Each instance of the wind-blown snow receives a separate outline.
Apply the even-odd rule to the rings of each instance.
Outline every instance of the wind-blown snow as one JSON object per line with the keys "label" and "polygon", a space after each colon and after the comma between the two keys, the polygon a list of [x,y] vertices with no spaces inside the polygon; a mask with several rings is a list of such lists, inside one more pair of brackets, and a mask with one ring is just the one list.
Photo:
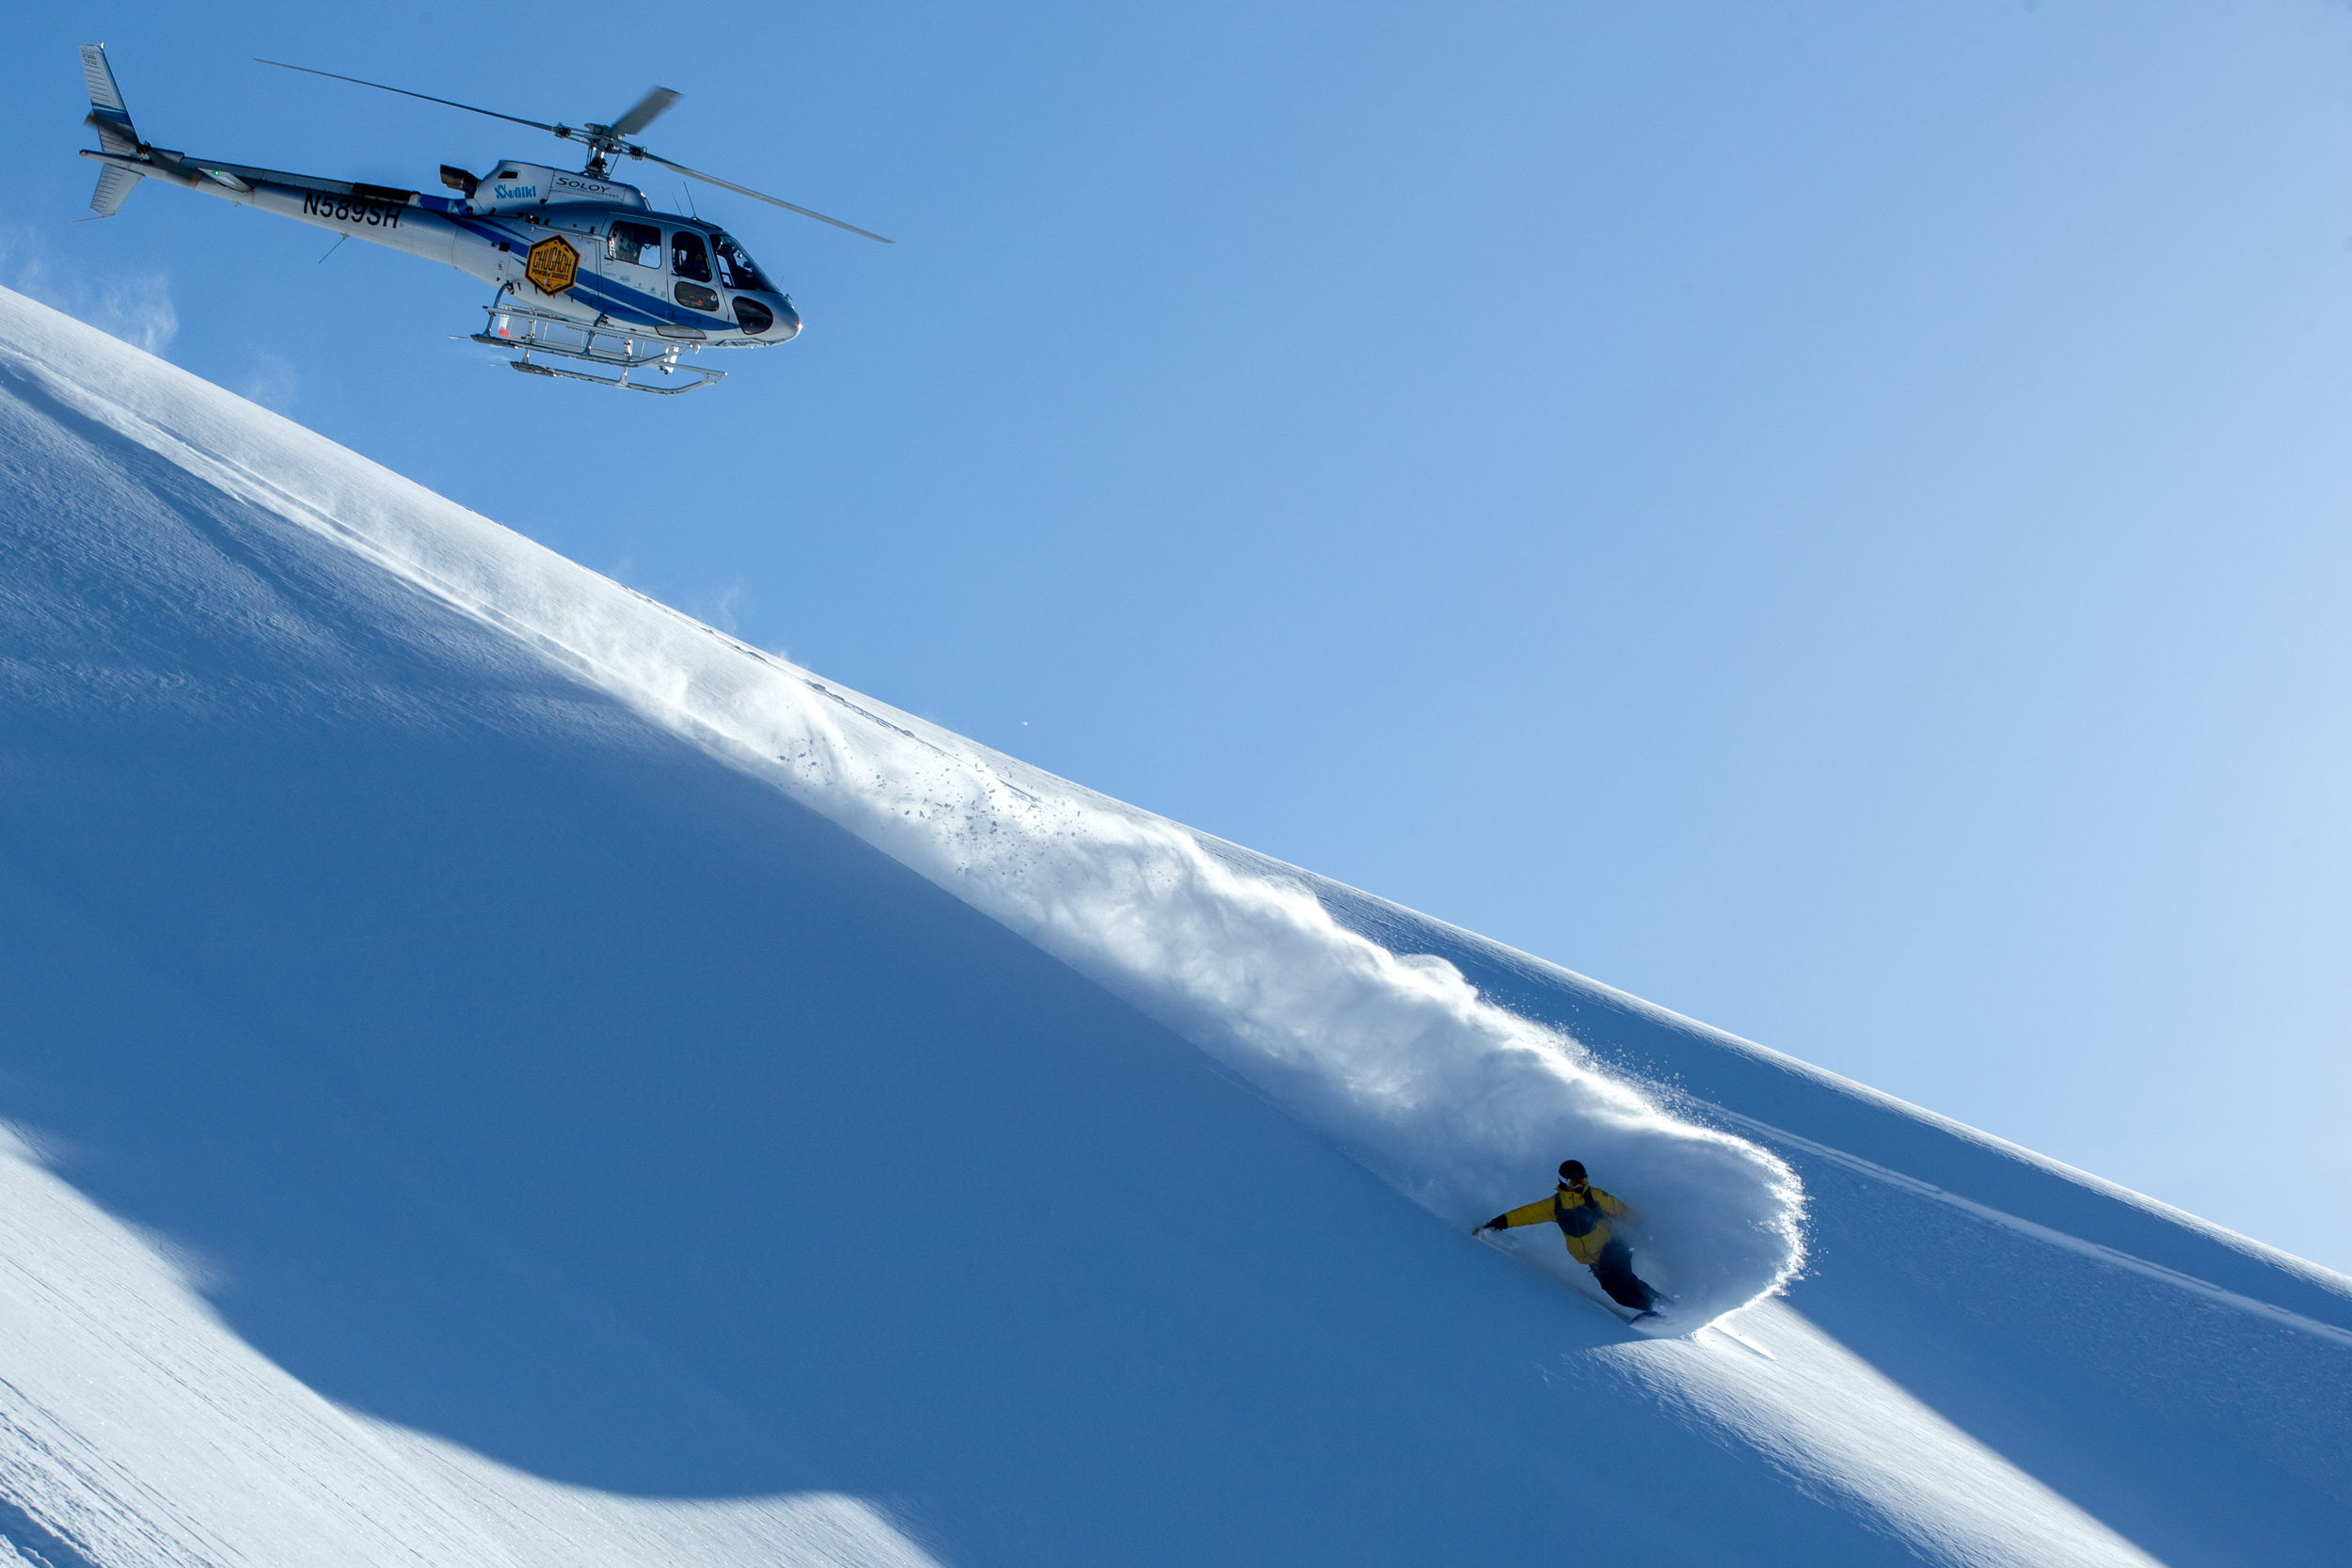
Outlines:
{"label": "wind-blown snow", "polygon": [[[633,705],[787,792],[1156,1018],[1273,1096],[1432,1212],[1461,1227],[1549,1192],[1559,1161],[1577,1156],[1640,1208],[1645,1270],[1676,1298],[1664,1322],[1683,1331],[1773,1291],[1802,1263],[1802,1190],[1784,1162],[1749,1141],[1668,1116],[1633,1085],[1598,1070],[1571,1038],[1486,1005],[1445,959],[1391,952],[1342,927],[1303,886],[1244,873],[1211,854],[1188,829],[1087,790],[828,682],[669,610],[303,430],[191,378],[165,372],[55,318],[16,304],[0,322],[8,357],[65,402],[227,491],[345,544],[459,609],[524,638]],[[103,376],[50,371],[102,356]],[[1581,1273],[1540,1248],[1542,1265]]]}

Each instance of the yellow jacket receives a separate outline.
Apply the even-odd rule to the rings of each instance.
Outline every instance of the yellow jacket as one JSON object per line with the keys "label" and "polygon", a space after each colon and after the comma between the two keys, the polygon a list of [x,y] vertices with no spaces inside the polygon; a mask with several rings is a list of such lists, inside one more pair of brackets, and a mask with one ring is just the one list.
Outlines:
{"label": "yellow jacket", "polygon": [[1587,1267],[1596,1262],[1613,1234],[1604,1215],[1638,1224],[1638,1214],[1619,1198],[1589,1183],[1581,1195],[1561,1181],[1553,1195],[1500,1214],[1488,1224],[1496,1229],[1554,1222],[1562,1228],[1569,1253]]}

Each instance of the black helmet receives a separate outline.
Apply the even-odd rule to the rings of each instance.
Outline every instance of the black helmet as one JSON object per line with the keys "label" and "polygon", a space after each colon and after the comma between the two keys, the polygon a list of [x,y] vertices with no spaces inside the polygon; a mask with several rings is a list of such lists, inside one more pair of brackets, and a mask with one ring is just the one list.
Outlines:
{"label": "black helmet", "polygon": [[1584,1165],[1578,1160],[1571,1159],[1563,1162],[1559,1168],[1559,1174],[1562,1180],[1568,1181],[1585,1179],[1587,1174]]}

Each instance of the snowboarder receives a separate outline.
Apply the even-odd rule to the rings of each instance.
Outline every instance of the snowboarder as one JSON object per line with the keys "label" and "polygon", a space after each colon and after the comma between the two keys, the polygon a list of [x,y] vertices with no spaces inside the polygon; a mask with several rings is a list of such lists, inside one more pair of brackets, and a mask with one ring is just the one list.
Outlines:
{"label": "snowboarder", "polygon": [[1613,1233],[1607,1219],[1613,1217],[1629,1223],[1640,1223],[1637,1213],[1619,1198],[1589,1183],[1583,1164],[1571,1158],[1561,1164],[1555,1194],[1497,1215],[1473,1229],[1473,1235],[1488,1230],[1555,1222],[1564,1233],[1568,1253],[1588,1267],[1612,1299],[1637,1313],[1635,1321],[1655,1316],[1654,1307],[1660,1293],[1632,1273],[1630,1246]]}

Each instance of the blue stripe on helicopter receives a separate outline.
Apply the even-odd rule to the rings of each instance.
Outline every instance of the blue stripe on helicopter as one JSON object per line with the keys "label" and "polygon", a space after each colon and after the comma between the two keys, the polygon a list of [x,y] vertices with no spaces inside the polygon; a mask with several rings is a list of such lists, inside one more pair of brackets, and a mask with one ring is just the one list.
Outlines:
{"label": "blue stripe on helicopter", "polygon": [[[608,314],[614,314],[614,307],[619,307],[629,316],[629,325],[663,325],[667,317],[647,312],[644,305],[629,306],[625,296],[631,294],[659,307],[659,297],[624,290],[601,298],[598,291],[612,287],[589,275],[581,275],[571,286],[572,292],[583,293]],[[524,233],[464,214],[450,214],[449,220],[463,231],[511,251],[528,251],[529,244]]]}
{"label": "blue stripe on helicopter", "polygon": [[[707,331],[728,332],[735,327],[727,319],[674,307],[661,297],[583,273],[570,287],[570,292],[582,294],[608,315],[622,315],[627,325],[683,325]],[[454,226],[492,243],[529,249],[525,234],[454,213],[446,215]]]}
{"label": "blue stripe on helicopter", "polygon": [[627,287],[607,279],[582,274],[570,288],[609,313],[627,312],[647,325],[662,325],[670,322],[666,305],[659,296]]}
{"label": "blue stripe on helicopter", "polygon": [[[632,310],[644,315],[645,321],[658,325],[665,322],[694,326],[705,330],[732,331],[733,324],[723,318],[693,311],[681,307],[672,308],[658,295],[647,293],[604,279],[581,276],[572,286],[573,292],[583,294],[612,314],[616,309]],[[648,314],[650,310],[670,311],[669,315]]]}
{"label": "blue stripe on helicopter", "polygon": [[605,284],[583,276],[571,284],[571,292],[581,295],[608,315],[614,316],[631,325],[660,325],[667,323],[668,317],[651,313],[647,307],[636,302],[651,300],[658,307],[659,301],[652,296]]}

